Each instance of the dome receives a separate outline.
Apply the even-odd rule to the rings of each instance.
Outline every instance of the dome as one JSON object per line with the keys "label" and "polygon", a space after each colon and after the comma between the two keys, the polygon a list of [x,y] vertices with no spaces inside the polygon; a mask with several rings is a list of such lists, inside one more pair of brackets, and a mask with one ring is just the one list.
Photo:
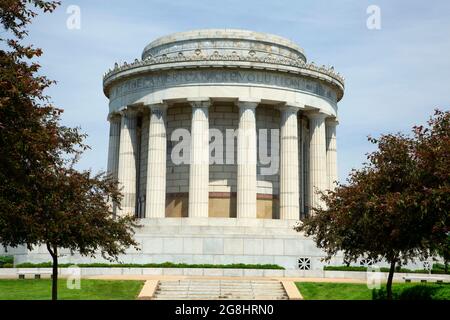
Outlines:
{"label": "dome", "polygon": [[285,38],[275,35],[245,30],[229,29],[203,29],[176,33],[159,38],[152,42],[144,48],[142,55],[143,60],[151,57],[155,58],[163,56],[169,58],[180,56],[206,55],[210,56],[214,54],[227,55],[263,57],[281,58],[285,59],[306,61],[306,57],[302,48],[293,42]]}

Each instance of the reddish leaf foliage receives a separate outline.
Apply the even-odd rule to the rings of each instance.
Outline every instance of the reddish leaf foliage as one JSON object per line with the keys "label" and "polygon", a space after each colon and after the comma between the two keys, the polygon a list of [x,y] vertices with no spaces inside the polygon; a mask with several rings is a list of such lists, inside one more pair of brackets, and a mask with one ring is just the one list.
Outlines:
{"label": "reddish leaf foliage", "polygon": [[450,113],[437,110],[426,126],[417,126],[413,128],[412,135],[392,134],[383,135],[378,139],[369,138],[370,141],[378,145],[378,150],[368,155],[368,162],[359,170],[352,170],[346,184],[341,184],[333,191],[323,192],[322,197],[327,208],[313,208],[314,214],[308,218],[296,229],[314,238],[317,246],[325,250],[328,259],[339,252],[343,252],[345,261],[355,261],[362,256],[376,260],[385,259],[393,265],[407,262],[415,258],[424,258],[437,252],[448,252],[449,217],[450,207]]}
{"label": "reddish leaf foliage", "polygon": [[136,246],[133,236],[133,227],[137,226],[134,217],[119,218],[114,217],[111,211],[111,201],[119,202],[121,198],[117,183],[103,173],[94,175],[90,172],[78,172],[72,168],[81,153],[89,147],[82,143],[86,135],[79,132],[79,128],[70,128],[59,124],[62,111],[49,103],[49,98],[43,91],[54,83],[38,73],[40,66],[33,60],[43,54],[40,49],[21,44],[27,34],[26,27],[36,15],[36,9],[46,12],[52,12],[59,3],[54,1],[26,0],[19,1],[3,0],[0,3],[0,20],[10,39],[0,39],[4,48],[0,52],[0,243],[5,246],[17,246],[25,243],[30,249],[33,245],[45,244],[56,253],[58,248],[66,248],[84,255],[90,255],[97,251],[110,258],[115,258],[129,246]]}

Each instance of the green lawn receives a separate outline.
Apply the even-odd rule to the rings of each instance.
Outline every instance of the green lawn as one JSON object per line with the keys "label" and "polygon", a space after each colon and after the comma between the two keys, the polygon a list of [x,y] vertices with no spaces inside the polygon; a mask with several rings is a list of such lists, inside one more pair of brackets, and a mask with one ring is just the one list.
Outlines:
{"label": "green lawn", "polygon": [[[136,299],[145,281],[135,281],[127,280],[123,281],[93,280],[81,279],[81,287],[79,290],[75,289],[68,289],[64,278],[58,281],[58,299],[63,300],[131,300]],[[47,279],[36,280],[32,279],[18,280],[11,280],[0,280],[0,300],[45,300],[51,298],[51,280]]]}
{"label": "green lawn", "polygon": [[336,283],[302,282],[297,282],[296,285],[300,291],[305,300],[372,300],[372,291],[368,289],[366,285],[362,284]]}
{"label": "green lawn", "polygon": [[[372,300],[372,290],[367,288],[366,284],[336,283],[303,282],[297,282],[295,286],[299,289],[305,300]],[[432,295],[440,299],[450,300],[450,285],[446,284],[441,285],[435,284],[426,284],[426,285],[406,283],[393,283],[393,291],[400,291],[406,288],[417,287],[421,288],[425,286],[428,288],[432,288],[436,291]]]}

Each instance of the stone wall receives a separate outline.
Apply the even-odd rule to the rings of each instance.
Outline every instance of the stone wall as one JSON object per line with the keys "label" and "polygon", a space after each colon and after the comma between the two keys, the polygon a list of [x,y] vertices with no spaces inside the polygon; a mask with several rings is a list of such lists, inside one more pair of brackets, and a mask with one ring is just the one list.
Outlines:
{"label": "stone wall", "polygon": [[[189,170],[189,164],[180,164],[176,165],[173,163],[171,154],[174,146],[180,142],[175,141],[171,141],[171,137],[174,130],[179,129],[187,129],[190,133],[192,108],[189,104],[179,103],[167,109],[167,128],[167,157],[166,200],[166,217],[187,217],[188,213]],[[184,149],[187,153],[183,155],[189,160],[189,149]]]}
{"label": "stone wall", "polygon": [[[171,142],[171,135],[175,129],[185,129],[190,132],[192,108],[187,104],[179,104],[167,109],[167,138],[168,142],[167,155],[167,185],[166,183],[167,193],[187,193],[189,190],[189,164],[181,164],[175,165],[172,161],[171,153],[173,147],[179,142]],[[189,160],[189,154],[185,155]],[[190,152],[187,148],[187,153]]]}
{"label": "stone wall", "polygon": [[[261,165],[260,152],[261,139],[266,139],[267,143],[267,151],[268,155],[277,154],[279,155],[279,135],[277,140],[272,141],[271,137],[271,129],[280,129],[280,111],[277,110],[272,106],[259,105],[256,109],[256,126],[258,138],[258,142],[257,146],[258,152],[257,181],[257,194],[279,195],[279,156],[275,158],[277,169],[275,174],[269,175],[265,175],[261,174],[264,167],[269,167],[269,165]],[[267,129],[267,135],[262,134],[261,129]]]}
{"label": "stone wall", "polygon": [[[257,264],[277,264],[289,270],[298,270],[303,267],[313,271],[323,272],[323,267],[325,263],[322,259],[325,255],[323,251],[317,248],[311,238],[306,238],[302,233],[294,232],[293,227],[295,221],[289,220],[256,219],[202,218],[170,219],[161,219],[144,219],[139,222],[143,227],[136,229],[135,237],[139,245],[140,251],[130,248],[126,249],[125,254],[119,256],[119,261],[125,263],[161,263],[165,262],[199,264],[229,264],[234,263]],[[9,254],[15,256],[15,263],[30,262],[36,263],[52,261],[45,246],[41,245],[29,250],[25,247],[9,248],[7,252],[0,246],[0,254]],[[94,258],[73,253],[66,249],[60,249],[59,263],[89,263],[108,262],[99,255]],[[331,259],[330,265],[343,265],[343,255],[339,254]],[[423,264],[419,261],[407,263],[406,268],[423,268]],[[378,266],[387,266],[386,262],[380,262]],[[337,275],[338,271],[326,271]],[[105,272],[116,272],[110,269]],[[301,265],[298,260],[304,260]]]}
{"label": "stone wall", "polygon": [[239,124],[239,108],[231,103],[216,103],[209,109],[209,123],[210,129],[220,130],[224,141],[221,145],[225,144],[223,151],[224,156],[222,159],[222,164],[218,163],[210,164],[209,171],[209,191],[213,193],[222,192],[228,193],[232,192],[236,192],[237,178],[237,139],[233,138],[234,142],[229,151],[225,142],[227,138],[227,129],[236,130]]}

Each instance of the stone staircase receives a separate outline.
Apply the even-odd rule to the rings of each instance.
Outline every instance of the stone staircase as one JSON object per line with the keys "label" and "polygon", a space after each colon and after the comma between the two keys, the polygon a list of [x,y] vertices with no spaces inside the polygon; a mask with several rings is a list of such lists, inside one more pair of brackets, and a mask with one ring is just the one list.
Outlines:
{"label": "stone staircase", "polygon": [[155,291],[153,299],[158,300],[221,300],[230,299],[253,300],[289,299],[281,282],[277,281],[255,280],[206,280],[186,279],[177,281],[160,281]]}

